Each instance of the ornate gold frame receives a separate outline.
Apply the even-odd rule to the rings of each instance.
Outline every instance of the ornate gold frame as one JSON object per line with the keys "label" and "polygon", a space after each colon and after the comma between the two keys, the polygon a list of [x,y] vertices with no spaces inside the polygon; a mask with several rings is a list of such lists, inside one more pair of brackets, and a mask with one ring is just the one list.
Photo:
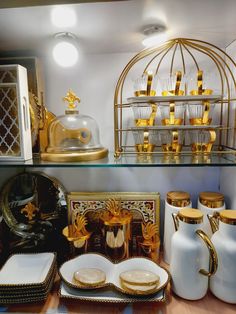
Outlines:
{"label": "ornate gold frame", "polygon": [[[102,208],[106,201],[110,199],[120,199],[122,207],[132,211],[133,215],[133,222],[137,221],[137,217],[135,216],[135,212],[142,215],[143,223],[150,222],[157,225],[159,230],[158,237],[160,237],[160,197],[159,193],[155,192],[146,193],[132,192],[72,192],[67,194],[68,216],[68,224],[73,226],[76,214],[85,215],[89,213],[93,216],[97,215]],[[148,204],[149,201],[154,203],[152,204]],[[139,234],[142,236],[142,233]],[[89,226],[89,219],[88,224]]]}
{"label": "ornate gold frame", "polygon": [[[185,55],[187,54],[192,61],[198,71],[200,70],[199,65],[195,55],[196,52],[206,55],[214,64],[219,74],[221,83],[221,93],[219,102],[221,107],[220,125],[222,125],[224,120],[226,120],[226,124],[220,128],[219,141],[219,149],[218,149],[212,153],[230,153],[236,154],[236,113],[234,120],[234,125],[230,126],[229,120],[230,112],[230,103],[236,100],[231,97],[232,96],[230,83],[232,82],[234,93],[236,90],[236,80],[232,72],[236,70],[236,64],[232,58],[224,51],[216,46],[207,42],[201,40],[186,38],[176,38],[168,41],[160,46],[144,49],[132,58],[123,70],[118,80],[115,91],[114,98],[114,131],[115,157],[119,157],[123,154],[134,154],[135,150],[133,146],[126,146],[123,142],[123,132],[131,131],[131,129],[123,129],[123,110],[131,107],[130,103],[125,103],[123,97],[123,90],[128,75],[131,69],[140,61],[148,57],[151,57],[144,68],[143,73],[147,71],[150,65],[156,64],[156,73],[158,72],[164,58],[169,54],[171,58],[170,67],[170,73],[173,73],[174,64],[176,56],[177,48],[179,48],[179,52],[182,63],[182,67],[183,73],[186,73]],[[229,148],[229,128],[233,127],[233,146]],[[163,154],[163,152],[147,152],[150,154]],[[223,112],[225,103],[227,107],[226,113]],[[224,91],[226,90],[227,98],[224,98]]]}

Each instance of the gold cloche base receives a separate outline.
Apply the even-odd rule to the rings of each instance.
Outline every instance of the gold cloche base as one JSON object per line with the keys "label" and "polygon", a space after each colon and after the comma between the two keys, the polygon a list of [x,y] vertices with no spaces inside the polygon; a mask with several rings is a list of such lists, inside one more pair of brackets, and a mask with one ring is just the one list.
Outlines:
{"label": "gold cloche base", "polygon": [[41,153],[41,159],[45,161],[65,162],[69,162],[86,161],[90,161],[100,159],[107,157],[108,153],[108,149],[104,148],[100,148],[95,150],[83,152],[81,151],[73,152],[57,153],[47,152]]}

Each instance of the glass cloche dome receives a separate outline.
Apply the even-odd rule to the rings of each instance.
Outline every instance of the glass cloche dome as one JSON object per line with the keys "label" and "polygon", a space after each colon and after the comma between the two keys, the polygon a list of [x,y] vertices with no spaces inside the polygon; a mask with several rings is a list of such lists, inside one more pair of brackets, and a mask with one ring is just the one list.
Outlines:
{"label": "glass cloche dome", "polygon": [[60,162],[69,161],[86,161],[100,159],[106,157],[108,153],[107,149],[101,146],[100,142],[98,125],[92,117],[85,115],[80,115],[76,103],[81,101],[70,89],[67,95],[62,99],[68,103],[68,107],[65,112],[65,115],[58,116],[49,124],[48,131],[48,145],[45,152],[41,153],[41,157],[43,160]]}

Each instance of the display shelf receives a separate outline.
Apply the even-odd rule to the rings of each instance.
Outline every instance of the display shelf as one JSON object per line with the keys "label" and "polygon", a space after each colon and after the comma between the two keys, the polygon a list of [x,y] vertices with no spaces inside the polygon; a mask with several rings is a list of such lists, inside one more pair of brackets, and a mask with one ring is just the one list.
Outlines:
{"label": "display shelf", "polygon": [[[137,127],[139,126],[133,127],[131,127],[125,131],[129,131],[150,130],[162,131],[171,130],[181,130],[185,131],[200,130],[217,130],[223,128],[223,126],[217,125],[201,125],[197,126],[193,125],[171,125],[165,126],[162,125],[158,126],[149,126],[143,127],[145,126]],[[123,131],[125,130],[120,130]]]}
{"label": "display shelf", "polygon": [[102,167],[106,168],[113,167],[189,167],[218,166],[222,167],[227,166],[236,166],[236,150],[234,154],[232,151],[222,151],[222,153],[212,153],[208,156],[198,155],[192,155],[191,152],[182,154],[178,156],[174,155],[166,155],[161,152],[153,154],[147,153],[138,154],[126,152],[126,153],[118,158],[114,158],[114,154],[110,152],[107,158],[102,159],[93,161],[83,162],[63,162],[59,163],[55,162],[49,162],[40,160],[40,158],[36,156],[32,159],[24,162],[6,162],[0,161],[0,168],[44,168],[48,167],[67,168],[79,168]]}
{"label": "display shelf", "polygon": [[188,95],[186,96],[154,96],[130,97],[127,100],[128,104],[137,103],[166,103],[168,106],[170,102],[175,102],[190,103],[188,102],[194,103],[198,103],[201,101],[207,101],[211,103],[216,103],[221,101],[221,95],[200,95],[192,96]]}

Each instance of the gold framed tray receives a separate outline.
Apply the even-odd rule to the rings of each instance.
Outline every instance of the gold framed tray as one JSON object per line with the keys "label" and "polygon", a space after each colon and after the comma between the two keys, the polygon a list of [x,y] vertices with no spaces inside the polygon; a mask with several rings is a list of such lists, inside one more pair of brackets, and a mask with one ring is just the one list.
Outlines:
{"label": "gold framed tray", "polygon": [[163,303],[167,302],[166,291],[167,290],[163,289],[157,293],[151,296],[139,296],[137,297],[125,295],[115,290],[113,290],[107,287],[106,288],[91,290],[81,290],[72,288],[68,286],[62,282],[59,292],[59,297],[65,299],[72,299],[80,301],[100,302],[103,303],[126,303],[149,302],[156,302]]}

